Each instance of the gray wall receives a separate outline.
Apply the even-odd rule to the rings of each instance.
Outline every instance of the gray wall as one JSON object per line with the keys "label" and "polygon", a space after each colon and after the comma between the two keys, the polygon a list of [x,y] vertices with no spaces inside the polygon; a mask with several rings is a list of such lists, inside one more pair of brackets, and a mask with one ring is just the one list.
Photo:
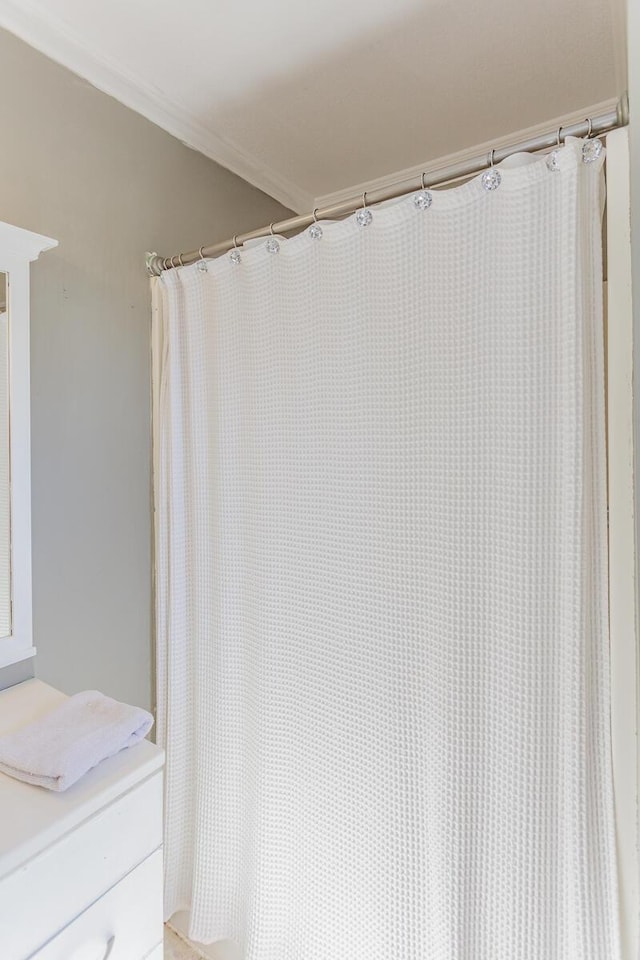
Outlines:
{"label": "gray wall", "polygon": [[152,701],[150,450],[150,296],[143,258],[146,249],[167,255],[227,237],[281,217],[285,212],[279,204],[5,32],[0,31],[0,219],[57,238],[60,246],[32,266],[32,466],[34,637],[38,650],[36,675],[68,692],[94,687],[118,698],[145,706]]}

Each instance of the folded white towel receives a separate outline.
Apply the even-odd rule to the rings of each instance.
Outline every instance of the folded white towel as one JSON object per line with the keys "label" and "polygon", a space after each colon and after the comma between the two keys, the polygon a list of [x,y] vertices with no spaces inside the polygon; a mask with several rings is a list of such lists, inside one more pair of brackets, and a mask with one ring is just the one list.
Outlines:
{"label": "folded white towel", "polygon": [[86,691],[70,697],[62,704],[46,715],[14,732],[0,737],[0,771],[20,780],[56,791],[65,790],[101,761],[136,743],[147,735],[153,723],[153,717],[145,710],[116,701],[96,691]]}

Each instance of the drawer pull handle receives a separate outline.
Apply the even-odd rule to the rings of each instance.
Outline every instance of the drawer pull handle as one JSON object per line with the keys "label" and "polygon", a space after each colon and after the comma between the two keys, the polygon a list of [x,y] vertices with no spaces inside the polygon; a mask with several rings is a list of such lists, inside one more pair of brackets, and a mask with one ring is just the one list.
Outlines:
{"label": "drawer pull handle", "polygon": [[106,942],[100,938],[100,943],[97,938],[90,941],[85,941],[81,947],[73,952],[70,960],[107,960],[112,954],[116,938],[113,934]]}
{"label": "drawer pull handle", "polygon": [[[90,943],[85,941],[82,947],[73,953],[71,960],[108,960],[112,953],[115,943],[115,935],[112,935],[105,944],[101,937],[102,942],[98,943],[97,939],[92,939]],[[100,953],[97,952],[100,948]]]}
{"label": "drawer pull handle", "polygon": [[106,945],[106,951],[102,959],[103,960],[107,960],[111,955],[115,942],[115,935],[111,936]]}

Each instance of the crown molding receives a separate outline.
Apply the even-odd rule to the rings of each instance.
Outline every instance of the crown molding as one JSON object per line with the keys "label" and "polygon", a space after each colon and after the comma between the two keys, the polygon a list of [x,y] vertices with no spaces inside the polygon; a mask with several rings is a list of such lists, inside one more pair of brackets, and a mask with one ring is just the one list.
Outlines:
{"label": "crown molding", "polygon": [[0,26],[52,59],[172,135],[188,146],[202,153],[297,213],[308,211],[312,206],[312,197],[303,190],[251,158],[237,144],[207,128],[186,109],[112,59],[94,54],[85,47],[81,38],[65,23],[48,11],[44,5],[33,0],[0,0]]}
{"label": "crown molding", "polygon": [[313,206],[319,209],[336,205],[363,195],[365,191],[372,194],[376,192],[407,181],[407,190],[411,190],[411,183],[419,179],[423,173],[429,175],[443,168],[474,159],[484,152],[488,154],[491,149],[497,149],[548,133],[549,130],[584,120],[584,118],[615,110],[618,103],[618,98],[612,98],[599,103],[521,130],[513,132],[503,137],[472,146],[461,151],[444,156],[368,181],[345,188],[335,192],[316,197]]}

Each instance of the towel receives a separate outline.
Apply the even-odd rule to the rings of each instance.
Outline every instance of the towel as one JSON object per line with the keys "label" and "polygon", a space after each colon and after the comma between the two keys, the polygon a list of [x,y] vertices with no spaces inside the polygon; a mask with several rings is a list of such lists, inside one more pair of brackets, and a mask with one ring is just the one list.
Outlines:
{"label": "towel", "polygon": [[136,743],[146,736],[153,724],[153,717],[145,710],[122,703],[95,691],[86,691],[70,697],[61,705],[37,720],[13,732],[0,737],[0,771],[20,780],[56,791],[64,791],[103,760]]}

